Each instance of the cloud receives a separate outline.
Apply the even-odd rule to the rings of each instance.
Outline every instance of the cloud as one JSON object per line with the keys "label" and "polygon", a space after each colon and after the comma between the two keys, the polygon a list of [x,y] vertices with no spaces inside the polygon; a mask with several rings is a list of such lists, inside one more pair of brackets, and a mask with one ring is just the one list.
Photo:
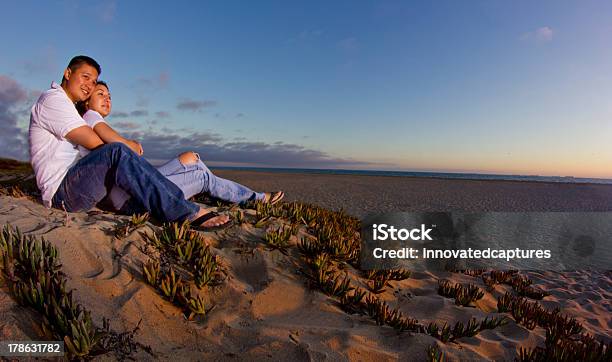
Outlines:
{"label": "cloud", "polygon": [[35,52],[33,56],[32,56],[27,59],[23,60],[21,64],[24,70],[26,75],[39,74],[53,74],[57,73],[60,68],[56,61],[56,51],[54,47],[50,46],[45,46],[42,50]]}
{"label": "cloud", "polygon": [[203,100],[201,101],[188,99],[184,99],[177,104],[176,108],[183,111],[200,111],[205,108],[213,107],[213,106],[217,105],[217,101],[207,100]]}
{"label": "cloud", "polygon": [[130,116],[136,117],[147,116],[149,115],[149,112],[146,110],[135,110],[131,112],[130,111]]}
{"label": "cloud", "polygon": [[359,43],[357,39],[353,37],[349,37],[341,40],[338,43],[338,47],[343,50],[350,51],[357,50],[359,47]]}
{"label": "cloud", "polygon": [[159,89],[167,88],[170,82],[170,75],[167,71],[163,71],[158,74],[154,76],[148,77],[141,77],[136,79],[135,88],[142,88],[148,91]]}
{"label": "cloud", "polygon": [[141,95],[140,97],[139,95],[137,102],[136,100],[136,105],[140,107],[146,107],[149,105],[150,101],[148,98],[144,97]]}
{"label": "cloud", "polygon": [[140,132],[126,132],[125,137],[139,140],[142,144],[145,151],[145,157],[151,160],[168,160],[183,152],[190,150],[199,153],[208,162],[249,164],[255,166],[296,167],[346,167],[367,165],[370,163],[348,159],[338,158],[321,151],[306,148],[300,145],[280,142],[271,143],[259,142],[249,142],[242,138],[236,138],[231,142],[225,142],[221,136],[214,133],[200,132],[192,134],[182,135],[171,133],[169,129],[165,129],[160,133],[152,131]]}
{"label": "cloud", "polygon": [[159,118],[169,118],[171,116],[169,112],[163,111],[157,111],[159,112],[155,112],[155,116]]}
{"label": "cloud", "polygon": [[[349,167],[369,165],[371,163],[336,157],[322,151],[312,149],[296,144],[280,142],[269,143],[249,141],[245,138],[237,137],[228,142],[215,132],[196,132],[187,129],[177,130],[167,129],[157,131],[150,128],[144,131],[142,125],[132,122],[116,122],[112,125],[121,130],[125,137],[139,140],[143,145],[146,157],[151,160],[168,160],[185,151],[190,150],[200,153],[206,161],[221,163],[237,163],[258,166],[287,167]],[[24,160],[28,160],[28,151],[27,130],[20,124],[28,120],[22,110],[32,94],[10,77],[0,75],[0,127],[4,132],[0,133],[0,156]],[[188,109],[200,109],[206,105],[205,101],[191,101],[197,105]],[[114,117],[130,116],[127,112],[115,112]]]}
{"label": "cloud", "polygon": [[308,39],[320,37],[322,34],[323,36],[323,31],[320,29],[316,29],[312,30],[302,30],[304,31],[300,32],[299,37],[301,39]]}
{"label": "cloud", "polygon": [[555,32],[554,33],[553,29],[547,26],[544,26],[530,32],[524,33],[521,38],[523,40],[530,41],[543,42],[547,42],[552,40]]}
{"label": "cloud", "polygon": [[170,77],[169,73],[164,71],[165,72],[161,72],[158,76],[158,81],[160,85],[160,86],[165,87],[168,85],[170,78]]}
{"label": "cloud", "polygon": [[285,42],[286,44],[301,43],[307,42],[316,39],[320,37],[324,34],[324,31],[320,29],[308,29],[302,31],[298,34],[297,35],[287,39]]}
{"label": "cloud", "polygon": [[116,16],[117,5],[116,1],[107,1],[99,4],[95,9],[98,17],[102,22],[107,23],[112,22]]}
{"label": "cloud", "polygon": [[0,128],[2,131],[0,134],[0,156],[22,160],[28,160],[28,142],[26,130],[19,126],[20,121],[26,119],[20,107],[28,100],[28,92],[19,84],[13,79],[7,76],[0,75]]}
{"label": "cloud", "polygon": [[110,117],[115,118],[127,118],[131,115],[129,113],[125,112],[118,111],[116,112],[112,112],[110,115]]}
{"label": "cloud", "polygon": [[237,118],[241,118],[245,116],[244,113],[237,113],[235,117]]}
{"label": "cloud", "polygon": [[117,111],[113,111],[110,115],[109,117],[117,119],[121,118],[138,117],[148,116],[149,114],[148,110],[144,110],[140,109],[142,110],[136,110],[129,112]]}
{"label": "cloud", "polygon": [[135,130],[140,128],[141,126],[142,125],[134,122],[114,122],[112,125],[114,128],[126,130]]}

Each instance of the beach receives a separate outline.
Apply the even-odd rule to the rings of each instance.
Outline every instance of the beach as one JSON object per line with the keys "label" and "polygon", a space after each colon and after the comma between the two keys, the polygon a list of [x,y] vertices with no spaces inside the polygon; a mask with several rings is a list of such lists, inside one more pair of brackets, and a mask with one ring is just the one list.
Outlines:
{"label": "beach", "polygon": [[[317,284],[309,274],[313,264],[298,245],[304,238],[312,240],[318,228],[291,220],[289,202],[311,203],[330,210],[343,209],[354,216],[395,211],[612,211],[612,186],[361,176],[311,175],[219,170],[217,175],[242,182],[256,190],[285,190],[287,197],[276,210],[286,210],[285,216],[273,216],[274,211],[221,207],[220,211],[240,214],[244,221],[222,231],[198,233],[218,260],[218,282],[199,289],[194,286],[190,269],[180,264],[172,248],[156,248],[148,236],[160,235],[160,225],[149,221],[133,229],[122,229],[131,218],[100,211],[69,213],[44,207],[33,198],[5,188],[0,198],[0,223],[18,227],[23,233],[46,240],[57,248],[64,275],[76,301],[91,312],[93,323],[100,327],[106,317],[116,333],[128,332],[139,326],[132,339],[137,346],[128,356],[140,360],[297,360],[422,361],[431,360],[430,351],[437,350],[449,360],[513,360],[521,349],[544,348],[547,328],[530,325],[499,309],[499,297],[517,292],[506,280],[487,287],[485,273],[476,271],[471,275],[460,272],[413,272],[406,278],[387,281],[379,291],[373,287],[373,280],[351,262],[331,260],[330,275],[348,279],[351,286],[367,292],[373,300],[401,313],[406,329],[367,313],[362,302],[347,309],[329,284]],[[537,303],[548,311],[558,308],[562,314],[579,322],[583,332],[609,344],[612,340],[612,275],[608,272],[540,272],[530,271],[511,275],[546,292],[546,296],[529,298],[528,303]],[[18,304],[5,277],[0,283],[0,340],[40,340],[42,316],[32,308]],[[182,307],[164,297],[160,289],[149,284],[142,265],[161,260],[162,269],[171,266],[193,291],[203,298],[207,313],[190,320]],[[433,323],[440,327],[468,323],[473,317],[478,322],[492,318],[505,319],[505,324],[483,329],[471,337],[458,335],[453,341],[445,340],[441,333],[424,330]],[[439,284],[442,280],[466,286],[471,284],[483,291],[483,297],[464,305],[440,293]],[[268,235],[278,228],[296,225],[285,246],[270,243]],[[103,358],[109,360],[121,358],[109,351]],[[355,219],[343,217],[343,222],[354,223]]]}
{"label": "beach", "polygon": [[612,211],[612,185],[557,183],[518,181],[464,180],[454,179],[381,176],[307,174],[228,170],[215,170],[216,175],[245,184],[255,190],[269,191],[282,190],[286,192],[286,200],[312,203],[335,210],[343,209],[354,216],[361,218],[370,213],[433,211],[467,211],[476,212],[499,211],[515,212],[524,211]]}

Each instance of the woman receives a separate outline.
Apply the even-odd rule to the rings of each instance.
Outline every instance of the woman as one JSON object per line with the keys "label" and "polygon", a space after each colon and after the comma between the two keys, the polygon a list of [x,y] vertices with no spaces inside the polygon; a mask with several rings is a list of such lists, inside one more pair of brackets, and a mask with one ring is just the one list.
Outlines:
{"label": "woman", "polygon": [[[261,193],[253,191],[245,186],[229,180],[218,177],[212,173],[202,161],[197,153],[189,151],[181,154],[158,168],[160,172],[182,190],[187,200],[198,193],[205,192],[216,198],[229,202],[238,203],[255,200],[273,204],[281,200],[284,196],[283,191]],[[125,144],[138,154],[143,155],[143,149],[138,141],[126,139],[110,127],[103,119],[111,113],[112,105],[108,84],[99,80],[88,100],[77,104],[77,109],[87,123],[105,143],[120,142]],[[111,190],[109,197],[112,207],[118,210],[134,210],[134,205],[129,205],[130,196],[121,189],[116,187]],[[81,149],[82,154],[90,151]]]}

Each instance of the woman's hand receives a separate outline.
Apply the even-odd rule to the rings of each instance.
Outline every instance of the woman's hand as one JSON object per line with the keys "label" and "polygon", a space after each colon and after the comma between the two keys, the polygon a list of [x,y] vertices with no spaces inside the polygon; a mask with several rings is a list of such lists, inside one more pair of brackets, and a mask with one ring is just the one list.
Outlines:
{"label": "woman's hand", "polygon": [[134,152],[140,156],[142,156],[144,152],[144,151],[141,144],[138,142],[134,140],[128,140],[128,145]]}

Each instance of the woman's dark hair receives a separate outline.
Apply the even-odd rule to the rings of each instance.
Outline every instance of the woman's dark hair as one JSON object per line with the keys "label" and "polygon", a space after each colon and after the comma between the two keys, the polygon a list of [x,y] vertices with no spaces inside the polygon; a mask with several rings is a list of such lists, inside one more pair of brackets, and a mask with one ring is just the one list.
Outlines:
{"label": "woman's dark hair", "polygon": [[108,85],[105,81],[99,80],[98,80],[96,85],[102,85],[106,87],[109,92],[110,92],[109,86]]}
{"label": "woman's dark hair", "polygon": [[[75,106],[76,108],[81,117],[86,113],[88,109],[86,105],[86,102],[88,101],[80,101],[75,104]],[[107,88],[108,91],[110,91],[108,84],[106,82],[99,80],[98,79],[96,86],[99,85],[101,85]]]}

